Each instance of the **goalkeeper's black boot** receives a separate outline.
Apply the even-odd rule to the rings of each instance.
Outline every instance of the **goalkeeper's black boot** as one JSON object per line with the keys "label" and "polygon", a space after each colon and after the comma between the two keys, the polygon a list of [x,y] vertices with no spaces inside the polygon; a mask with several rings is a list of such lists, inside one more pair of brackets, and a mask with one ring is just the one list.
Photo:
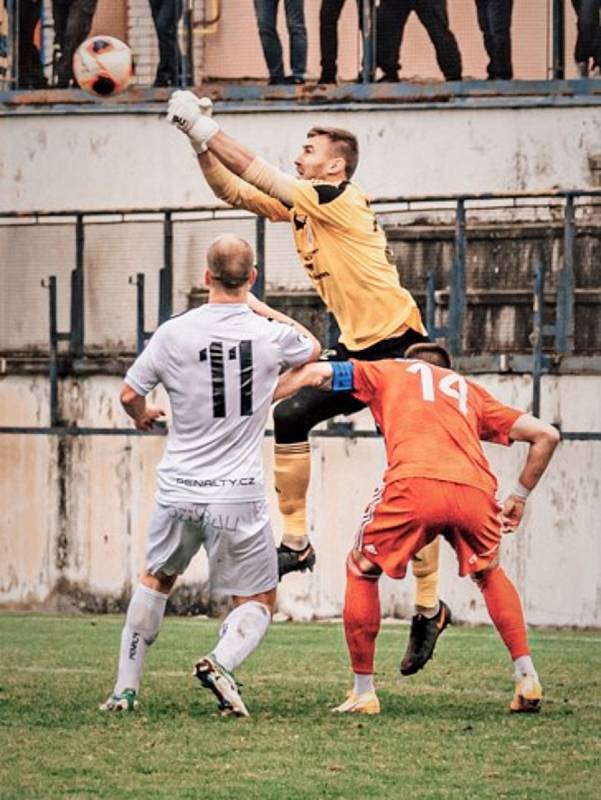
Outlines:
{"label": "goalkeeper's black boot", "polygon": [[414,674],[423,668],[432,657],[437,639],[451,622],[451,611],[445,602],[440,599],[440,608],[438,614],[432,618],[428,618],[421,614],[416,614],[412,619],[409,641],[400,665],[400,673],[405,676]]}
{"label": "goalkeeper's black boot", "polygon": [[315,552],[310,542],[306,547],[300,551],[291,548],[284,544],[280,544],[277,550],[278,564],[278,573],[280,581],[285,574],[296,571],[313,570],[316,560]]}

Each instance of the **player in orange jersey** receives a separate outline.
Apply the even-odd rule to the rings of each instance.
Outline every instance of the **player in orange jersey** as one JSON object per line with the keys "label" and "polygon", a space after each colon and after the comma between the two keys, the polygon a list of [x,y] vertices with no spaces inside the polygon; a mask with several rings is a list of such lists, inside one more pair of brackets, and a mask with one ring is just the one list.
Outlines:
{"label": "player in orange jersey", "polygon": [[[360,361],[317,363],[286,374],[280,380],[275,398],[285,396],[305,385],[333,391],[349,390],[368,405],[386,440],[387,462],[383,483],[366,510],[353,549],[348,557],[344,617],[345,632],[354,674],[354,685],[345,702],[333,710],[340,712],[378,713],[380,708],[373,681],[375,643],[380,623],[378,579],[383,572],[393,578],[402,578],[413,555],[439,535],[446,537],[458,556],[460,576],[470,575],[482,591],[490,616],[513,659],[516,685],[510,711],[539,711],[543,692],[530,655],[525,621],[518,592],[499,564],[499,549],[502,533],[515,530],[523,516],[527,496],[540,479],[560,438],[556,429],[527,414],[499,403],[480,385],[439,364],[448,363],[446,351],[437,345],[417,344],[407,350],[407,358],[366,363]],[[480,439],[507,445],[516,439],[530,443],[527,459],[513,490],[501,507],[495,499],[497,484],[482,449]]]}

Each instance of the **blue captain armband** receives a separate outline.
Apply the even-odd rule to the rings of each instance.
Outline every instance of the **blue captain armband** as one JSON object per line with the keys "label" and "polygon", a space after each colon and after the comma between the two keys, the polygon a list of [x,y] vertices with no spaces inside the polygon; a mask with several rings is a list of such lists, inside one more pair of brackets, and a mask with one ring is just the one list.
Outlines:
{"label": "blue captain armband", "polygon": [[334,361],[330,363],[332,370],[332,392],[343,391],[352,391],[353,389],[354,365],[349,361],[344,362]]}

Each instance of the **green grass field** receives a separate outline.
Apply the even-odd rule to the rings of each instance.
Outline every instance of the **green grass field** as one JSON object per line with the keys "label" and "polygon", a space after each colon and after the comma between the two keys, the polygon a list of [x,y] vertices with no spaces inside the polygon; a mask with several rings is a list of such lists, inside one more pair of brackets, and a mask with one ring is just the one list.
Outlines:
{"label": "green grass field", "polygon": [[380,636],[377,664],[382,713],[379,717],[333,716],[328,709],[342,700],[350,682],[341,624],[274,625],[260,650],[238,671],[251,719],[220,718],[213,697],[189,676],[194,659],[209,649],[218,628],[215,621],[169,617],[148,659],[140,713],[133,715],[102,715],[95,709],[111,690],[122,617],[68,617],[6,614],[0,616],[0,798],[197,798],[222,799],[389,798],[601,798],[601,635],[577,631],[533,631],[533,651],[547,694],[541,715],[509,715],[506,710],[511,694],[510,663],[493,629],[453,626],[441,639],[436,659],[419,675],[401,680],[396,667],[408,633],[407,626],[385,625]]}

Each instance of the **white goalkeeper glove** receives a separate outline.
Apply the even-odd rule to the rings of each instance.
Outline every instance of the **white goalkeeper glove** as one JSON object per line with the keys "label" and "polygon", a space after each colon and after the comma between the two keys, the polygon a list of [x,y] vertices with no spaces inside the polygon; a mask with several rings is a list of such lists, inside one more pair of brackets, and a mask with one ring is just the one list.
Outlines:
{"label": "white goalkeeper glove", "polygon": [[211,118],[212,110],[212,103],[209,97],[199,98],[190,91],[177,90],[172,94],[168,104],[167,113],[167,121],[175,126],[189,137],[192,146],[196,153],[204,153],[207,149],[207,142],[213,135],[219,131],[219,124]]}

